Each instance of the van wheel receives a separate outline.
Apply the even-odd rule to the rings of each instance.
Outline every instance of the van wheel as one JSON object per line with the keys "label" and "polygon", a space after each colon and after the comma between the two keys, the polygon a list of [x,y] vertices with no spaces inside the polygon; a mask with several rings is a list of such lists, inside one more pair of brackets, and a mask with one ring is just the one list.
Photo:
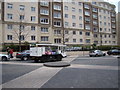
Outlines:
{"label": "van wheel", "polygon": [[28,60],[28,57],[24,56],[22,59],[25,61]]}
{"label": "van wheel", "polygon": [[7,57],[2,57],[2,61],[7,61]]}
{"label": "van wheel", "polygon": [[62,60],[62,56],[60,55],[58,55],[56,59],[58,60],[56,61],[61,61]]}
{"label": "van wheel", "polygon": [[98,57],[98,54],[96,54],[95,57]]}

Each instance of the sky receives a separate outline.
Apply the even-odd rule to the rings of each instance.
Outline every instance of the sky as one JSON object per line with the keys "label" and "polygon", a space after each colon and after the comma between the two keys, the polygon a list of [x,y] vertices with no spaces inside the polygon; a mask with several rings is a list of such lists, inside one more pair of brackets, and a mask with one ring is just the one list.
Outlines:
{"label": "sky", "polygon": [[120,0],[104,0],[107,1],[115,5],[116,7],[116,12],[118,12],[118,3]]}

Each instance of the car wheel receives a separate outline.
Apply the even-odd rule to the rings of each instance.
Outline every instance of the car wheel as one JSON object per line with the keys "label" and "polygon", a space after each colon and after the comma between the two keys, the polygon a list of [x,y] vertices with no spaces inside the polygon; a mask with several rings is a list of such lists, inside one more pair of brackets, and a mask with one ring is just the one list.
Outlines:
{"label": "car wheel", "polygon": [[96,54],[95,57],[98,57],[100,55]]}
{"label": "car wheel", "polygon": [[104,56],[106,56],[105,52],[103,55]]}
{"label": "car wheel", "polygon": [[24,56],[22,59],[25,61],[28,60],[28,57]]}
{"label": "car wheel", "polygon": [[92,55],[88,55],[91,57],[92,57]]}
{"label": "car wheel", "polygon": [[2,61],[7,61],[7,57],[2,57]]}

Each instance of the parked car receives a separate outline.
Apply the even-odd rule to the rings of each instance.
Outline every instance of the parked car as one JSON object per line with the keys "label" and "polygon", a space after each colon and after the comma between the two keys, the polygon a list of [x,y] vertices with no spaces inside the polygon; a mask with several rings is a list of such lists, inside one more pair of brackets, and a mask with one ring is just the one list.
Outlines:
{"label": "parked car", "polygon": [[4,54],[0,54],[0,60],[3,60],[1,61],[5,60],[4,61],[9,60],[10,60],[10,57],[8,55]]}
{"label": "parked car", "polygon": [[16,53],[16,58],[20,58],[22,60],[28,60],[30,56],[30,50],[23,50],[25,51]]}
{"label": "parked car", "polygon": [[116,49],[112,49],[114,50],[110,50],[106,53],[109,55],[120,55],[120,50]]}
{"label": "parked car", "polygon": [[90,58],[91,57],[94,56],[98,57],[96,56],[105,56],[107,54],[105,53],[100,50],[91,50],[89,53]]}

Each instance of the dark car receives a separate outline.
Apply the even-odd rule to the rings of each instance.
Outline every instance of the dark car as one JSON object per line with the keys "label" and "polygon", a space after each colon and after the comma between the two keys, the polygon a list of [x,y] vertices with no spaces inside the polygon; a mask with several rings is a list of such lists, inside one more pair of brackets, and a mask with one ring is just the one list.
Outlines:
{"label": "dark car", "polygon": [[16,58],[20,58],[22,60],[28,60],[30,56],[30,50],[23,50],[25,51],[16,53]]}
{"label": "dark car", "polygon": [[116,49],[112,50],[110,50],[106,53],[109,55],[120,55],[120,50]]}

